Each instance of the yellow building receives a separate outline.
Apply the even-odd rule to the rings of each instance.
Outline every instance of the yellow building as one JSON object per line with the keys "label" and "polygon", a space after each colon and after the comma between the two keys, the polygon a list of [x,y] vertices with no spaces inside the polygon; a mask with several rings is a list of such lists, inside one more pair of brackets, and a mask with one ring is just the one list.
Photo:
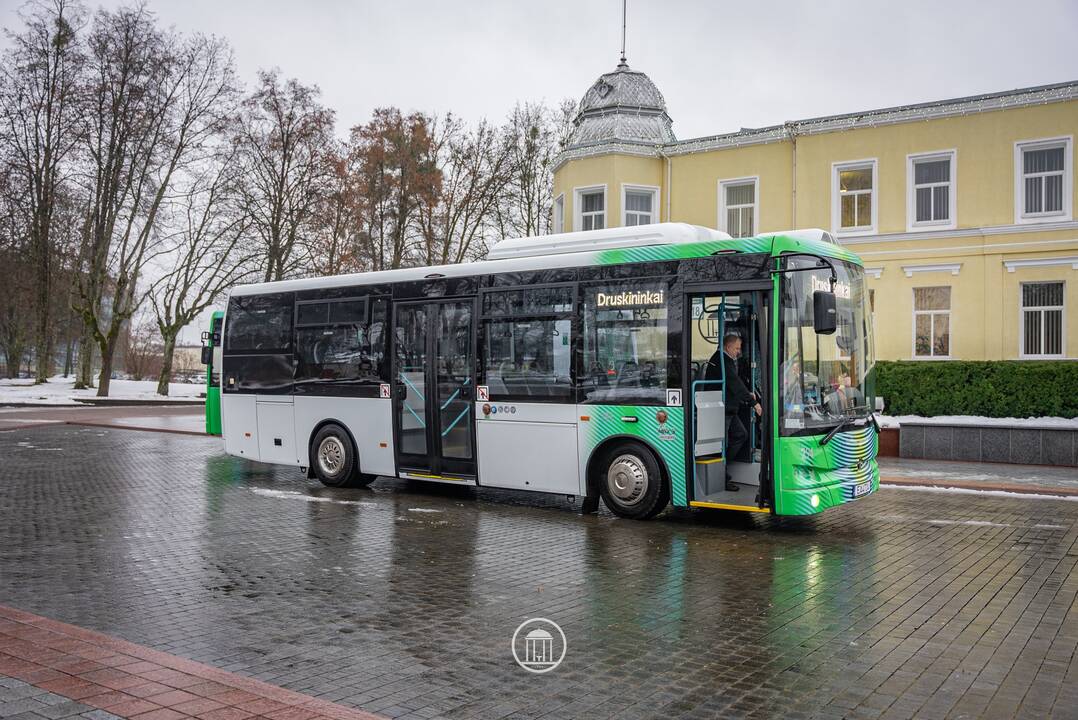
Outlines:
{"label": "yellow building", "polygon": [[1074,217],[1076,198],[1074,137],[1078,129],[1078,81],[850,114],[791,121],[769,127],[677,141],[661,93],[644,73],[632,71],[624,62],[591,85],[580,105],[569,143],[556,162],[554,177],[554,232],[664,221],[680,221],[718,228],[738,237],[792,228],[824,227],[864,259],[874,304],[878,355],[882,359],[978,359],[1078,358],[1078,222]]}

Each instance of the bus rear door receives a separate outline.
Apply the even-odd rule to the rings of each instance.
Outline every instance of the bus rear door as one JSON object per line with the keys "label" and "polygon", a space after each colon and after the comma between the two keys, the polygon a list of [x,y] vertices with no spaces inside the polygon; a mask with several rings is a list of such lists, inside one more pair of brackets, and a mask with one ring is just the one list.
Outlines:
{"label": "bus rear door", "polygon": [[476,470],[473,408],[475,360],[474,298],[396,303],[394,310],[394,421],[398,472],[403,476],[432,480],[475,482]]}

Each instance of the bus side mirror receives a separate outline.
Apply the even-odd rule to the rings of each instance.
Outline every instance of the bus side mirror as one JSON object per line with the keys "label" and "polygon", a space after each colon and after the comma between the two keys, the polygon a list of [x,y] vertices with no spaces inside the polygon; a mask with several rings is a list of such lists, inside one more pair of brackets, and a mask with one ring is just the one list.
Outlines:
{"label": "bus side mirror", "polygon": [[837,329],[836,297],[833,292],[818,290],[813,292],[813,315],[814,329],[817,334],[828,335],[835,333]]}
{"label": "bus side mirror", "polygon": [[205,345],[201,349],[201,363],[204,365],[208,365],[212,364],[213,347]]}

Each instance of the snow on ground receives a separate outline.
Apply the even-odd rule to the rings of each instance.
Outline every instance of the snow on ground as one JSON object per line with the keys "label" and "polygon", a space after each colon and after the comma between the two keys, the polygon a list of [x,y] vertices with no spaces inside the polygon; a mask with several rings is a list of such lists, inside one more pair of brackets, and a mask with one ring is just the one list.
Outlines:
{"label": "snow on ground", "polygon": [[964,415],[924,417],[911,415],[897,416],[875,415],[881,427],[892,428],[900,427],[904,423],[947,425],[962,425],[978,427],[992,427],[1021,425],[1028,426],[1047,427],[1078,430],[1078,418],[1044,417],[1016,418],[996,418]]}
{"label": "snow on ground", "polygon": [[[74,404],[77,398],[95,398],[97,389],[74,390],[74,379],[70,377],[54,376],[46,384],[36,385],[29,379],[0,379],[0,404],[16,404],[67,405]],[[168,399],[156,394],[157,380],[138,381],[115,379],[110,382],[109,398],[129,400],[189,400],[193,402],[201,402],[199,395],[205,391],[205,384],[170,383]]]}

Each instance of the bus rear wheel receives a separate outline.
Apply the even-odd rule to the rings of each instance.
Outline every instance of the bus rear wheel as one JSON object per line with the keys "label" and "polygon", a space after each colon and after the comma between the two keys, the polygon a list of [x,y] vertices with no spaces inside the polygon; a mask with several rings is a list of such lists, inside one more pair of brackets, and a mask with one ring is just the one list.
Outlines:
{"label": "bus rear wheel", "polygon": [[611,511],[620,517],[643,520],[650,519],[662,511],[669,502],[669,490],[653,453],[640,443],[631,442],[615,445],[608,450],[598,468],[599,489],[604,502]]}
{"label": "bus rear wheel", "polygon": [[354,446],[349,435],[340,425],[328,424],[317,432],[311,442],[311,466],[316,477],[327,487],[362,487],[370,484],[377,476],[359,472],[358,459]]}

